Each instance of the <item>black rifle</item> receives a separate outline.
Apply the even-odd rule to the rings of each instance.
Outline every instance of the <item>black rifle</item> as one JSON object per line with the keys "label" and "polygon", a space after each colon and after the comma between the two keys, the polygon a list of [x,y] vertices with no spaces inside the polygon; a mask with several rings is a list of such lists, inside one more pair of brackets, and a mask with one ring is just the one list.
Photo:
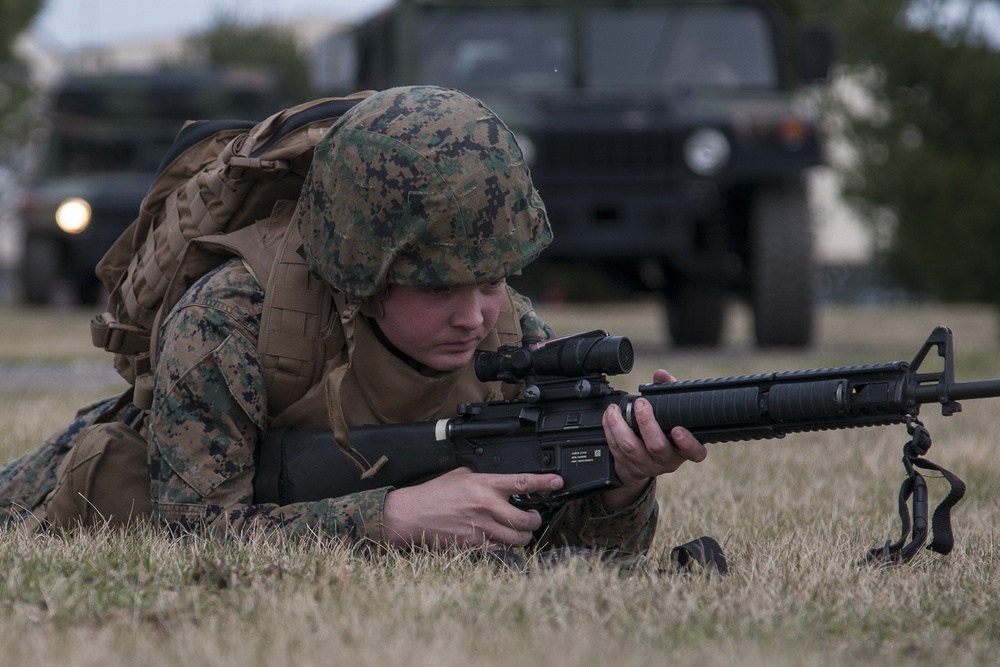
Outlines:
{"label": "black rifle", "polygon": [[[917,418],[921,404],[939,403],[944,416],[961,411],[959,400],[1000,396],[1000,379],[955,383],[952,332],[937,326],[911,362],[859,365],[641,385],[637,396],[612,389],[606,376],[631,372],[634,354],[628,338],[596,331],[543,341],[531,340],[477,356],[475,369],[480,380],[524,383],[524,400],[459,404],[457,417],[433,422],[365,426],[349,429],[354,458],[383,461],[362,475],[335,444],[330,431],[270,430],[262,443],[255,482],[255,502],[283,504],[316,500],[384,486],[407,486],[461,466],[487,473],[558,473],[565,482],[560,492],[540,498],[519,497],[512,501],[523,506],[552,505],[619,485],[602,426],[602,414],[611,403],[619,406],[634,429],[633,403],[639,396],[647,399],[665,433],[673,426],[687,427],[702,443],[781,438],[790,433],[897,424],[905,424],[911,436],[903,451],[908,476],[900,493],[900,511],[904,527],[901,542],[872,551],[872,560],[908,560],[922,544],[927,532],[927,492],[923,479],[913,467],[937,469],[952,483],[952,492],[935,512],[933,549],[946,554],[951,548],[949,509],[964,495],[964,485],[957,477],[920,457],[930,448],[930,436]],[[942,370],[924,372],[921,368],[932,349],[944,360]],[[905,502],[913,495],[913,544],[902,550],[910,525]]]}

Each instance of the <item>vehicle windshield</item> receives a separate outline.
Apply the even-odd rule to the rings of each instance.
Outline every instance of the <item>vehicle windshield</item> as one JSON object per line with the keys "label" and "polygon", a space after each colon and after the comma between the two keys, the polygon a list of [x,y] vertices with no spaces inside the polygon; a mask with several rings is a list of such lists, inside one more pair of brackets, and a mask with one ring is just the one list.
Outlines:
{"label": "vehicle windshield", "polygon": [[185,121],[216,118],[261,119],[278,107],[279,97],[275,81],[272,76],[246,72],[218,74],[174,71],[149,75],[134,74],[71,78],[58,89],[51,100],[48,114],[50,129],[41,169],[43,176],[56,178],[111,173],[134,173],[153,174]]}
{"label": "vehicle windshield", "polygon": [[691,87],[772,88],[778,85],[776,56],[769,23],[759,9],[748,6],[716,6],[712,7],[637,8],[596,10],[588,14],[585,23],[585,37],[588,45],[585,70],[589,84],[595,87],[637,86],[668,87]]}
{"label": "vehicle windshield", "polygon": [[148,127],[145,131],[114,131],[95,133],[92,129],[84,132],[68,132],[64,130],[55,130],[49,138],[47,153],[44,157],[43,172],[51,177],[67,177],[84,176],[103,173],[155,173],[160,162],[172,143],[181,123],[164,131],[157,132]]}
{"label": "vehicle windshield", "polygon": [[760,9],[749,5],[681,6],[665,7],[623,7],[595,8],[582,12],[581,41],[574,46],[573,12],[537,9],[478,10],[434,8],[423,15],[420,37],[421,80],[462,89],[506,87],[565,88],[575,85],[598,89],[642,86],[650,89],[683,87],[772,88],[779,86],[777,57],[770,22]]}
{"label": "vehicle windshield", "polygon": [[473,89],[483,87],[549,87],[564,88],[570,86],[572,73],[571,22],[569,16],[562,12],[536,10],[524,11],[439,9],[424,15],[420,34],[421,64],[421,80],[459,89]]}

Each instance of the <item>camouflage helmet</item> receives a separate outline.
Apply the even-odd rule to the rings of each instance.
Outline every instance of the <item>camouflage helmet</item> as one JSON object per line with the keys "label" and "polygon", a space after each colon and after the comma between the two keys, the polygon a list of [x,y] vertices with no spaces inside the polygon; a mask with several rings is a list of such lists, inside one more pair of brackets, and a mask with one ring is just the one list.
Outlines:
{"label": "camouflage helmet", "polygon": [[373,94],[346,113],[317,146],[294,216],[304,243],[303,250],[311,270],[341,292],[362,299],[382,293],[388,284],[446,288],[491,283],[524,268],[548,245],[552,236],[545,209],[512,132],[482,103],[458,91],[428,86],[394,88]]}

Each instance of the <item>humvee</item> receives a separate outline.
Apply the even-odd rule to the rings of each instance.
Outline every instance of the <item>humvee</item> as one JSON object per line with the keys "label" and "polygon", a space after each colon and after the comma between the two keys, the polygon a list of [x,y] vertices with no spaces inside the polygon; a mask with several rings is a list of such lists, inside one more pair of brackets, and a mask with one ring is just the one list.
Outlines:
{"label": "humvee", "polygon": [[675,344],[709,346],[719,343],[729,297],[745,298],[752,307],[757,343],[762,346],[804,346],[812,340],[814,306],[814,250],[805,172],[823,162],[817,122],[795,104],[797,85],[826,79],[834,46],[830,31],[821,25],[792,30],[774,5],[761,1],[680,2],[669,0],[400,0],[382,12],[331,38],[326,47],[328,85],[339,91],[423,83],[457,88],[483,99],[515,132],[552,221],[556,237],[543,260],[584,262],[629,285],[663,294],[670,334]]}

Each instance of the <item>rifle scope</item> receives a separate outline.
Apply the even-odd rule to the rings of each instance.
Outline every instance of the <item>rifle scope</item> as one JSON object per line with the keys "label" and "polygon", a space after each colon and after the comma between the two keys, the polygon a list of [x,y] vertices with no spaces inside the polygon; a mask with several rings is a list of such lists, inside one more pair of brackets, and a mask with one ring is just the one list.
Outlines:
{"label": "rifle scope", "polygon": [[616,375],[630,372],[634,362],[634,351],[630,340],[623,336],[610,336],[606,331],[594,331],[541,341],[537,339],[525,338],[521,345],[502,345],[497,352],[483,352],[477,356],[475,366],[477,377],[484,382],[499,380],[514,383],[523,382],[527,379],[550,378],[564,378],[568,379],[597,374]]}

